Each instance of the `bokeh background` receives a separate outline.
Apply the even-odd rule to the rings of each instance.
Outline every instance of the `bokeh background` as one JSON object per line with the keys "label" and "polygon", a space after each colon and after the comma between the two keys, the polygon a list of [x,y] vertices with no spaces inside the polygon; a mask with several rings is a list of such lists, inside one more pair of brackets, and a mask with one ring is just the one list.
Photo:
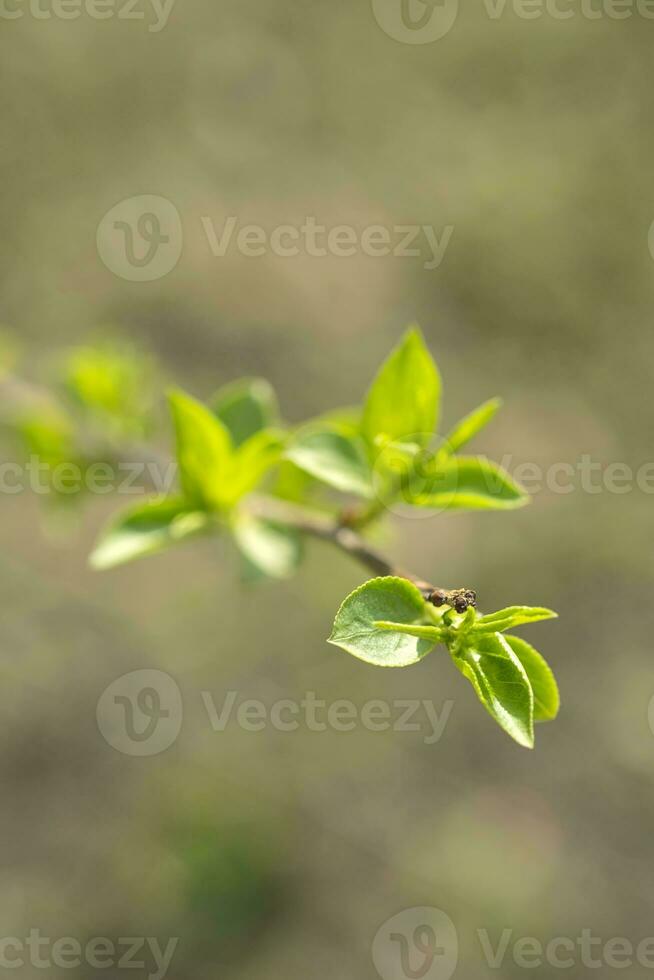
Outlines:
{"label": "bokeh background", "polygon": [[[225,546],[210,541],[100,576],[87,567],[89,548],[116,500],[94,500],[62,531],[31,495],[3,496],[0,526],[2,936],[140,936],[179,937],[171,978],[373,978],[371,943],[380,924],[404,908],[425,905],[445,910],[459,930],[459,976],[523,976],[510,957],[494,972],[482,959],[476,929],[539,937],[593,935],[638,940],[653,934],[651,852],[654,746],[647,710],[653,694],[651,496],[641,490],[588,493],[577,484],[571,493],[538,492],[529,508],[510,514],[460,514],[395,522],[387,550],[432,580],[475,586],[486,610],[517,602],[552,606],[562,617],[528,631],[558,673],[564,705],[558,722],[539,728],[534,753],[519,749],[490,721],[450,662],[436,655],[407,671],[376,671],[324,643],[338,602],[364,577],[358,567],[316,543],[299,578],[253,590],[242,585]],[[522,19],[509,8],[494,21],[481,5],[464,4],[448,36],[424,45],[402,43],[381,30],[369,2],[178,0],[164,29],[154,34],[145,20],[36,19],[1,20],[0,320],[18,337],[27,371],[108,329],[157,354],[166,375],[201,397],[239,374],[263,374],[274,383],[289,422],[358,400],[377,366],[410,320],[420,322],[445,379],[445,425],[487,397],[501,393],[506,407],[476,447],[509,463],[622,462],[636,469],[651,459],[654,266],[647,240],[654,213],[651,116],[654,21],[587,17]],[[440,267],[429,271],[418,258],[211,255],[200,219],[208,215],[219,230],[228,214],[270,229],[311,215],[324,225],[421,224],[455,229]],[[441,741],[426,746],[423,732],[248,732],[231,723],[223,733],[212,732],[201,698],[204,689],[220,704],[228,690],[272,704],[277,698],[428,699],[455,704]],[[151,759],[122,756],[102,739],[94,718],[98,696],[120,674],[140,668],[164,669],[178,681],[184,701],[185,723],[176,744]],[[164,196],[178,208],[185,238],[179,264],[155,282],[129,282],[105,266],[96,249],[97,225],[117,201],[143,194]],[[568,976],[587,976],[579,959]],[[636,964],[625,976],[650,975]]]}

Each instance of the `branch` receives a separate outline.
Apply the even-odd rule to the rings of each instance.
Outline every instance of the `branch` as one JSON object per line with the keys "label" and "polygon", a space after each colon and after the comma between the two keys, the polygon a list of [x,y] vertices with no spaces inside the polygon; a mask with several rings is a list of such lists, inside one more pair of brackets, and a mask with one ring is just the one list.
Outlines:
{"label": "branch", "polygon": [[476,593],[467,589],[447,589],[439,588],[408,572],[391,564],[384,556],[370,546],[366,540],[350,528],[324,515],[276,498],[258,496],[250,498],[251,510],[256,516],[276,521],[307,535],[330,543],[352,557],[377,576],[394,576],[408,579],[420,590],[424,598],[435,606],[452,605],[461,614],[469,607],[476,605]]}
{"label": "branch", "polygon": [[[379,514],[380,507],[374,507],[356,520],[336,520],[322,513],[276,498],[252,495],[248,500],[248,508],[257,516],[276,521],[307,535],[330,543],[353,558],[377,576],[394,576],[408,579],[420,590],[426,600],[437,606],[450,605],[461,614],[469,607],[476,605],[476,593],[467,589],[445,589],[437,587],[410,573],[393,565],[350,526],[362,527]],[[6,401],[14,410],[36,405],[43,407],[53,406],[54,401],[48,390],[8,374],[0,380],[0,401]],[[148,445],[133,445],[123,449],[119,455],[121,460],[132,462],[136,459],[154,461],[165,473],[173,461]]]}

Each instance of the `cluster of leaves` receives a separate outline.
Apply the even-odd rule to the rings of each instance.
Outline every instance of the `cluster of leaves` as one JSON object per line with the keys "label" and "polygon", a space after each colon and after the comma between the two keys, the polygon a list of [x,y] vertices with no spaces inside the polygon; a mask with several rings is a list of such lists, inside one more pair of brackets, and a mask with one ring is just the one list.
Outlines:
{"label": "cluster of leaves", "polygon": [[441,385],[440,375],[419,331],[413,327],[383,365],[368,391],[361,408],[337,412],[301,427],[289,443],[288,456],[298,467],[336,489],[373,502],[363,521],[398,501],[414,507],[445,509],[508,509],[524,506],[529,497],[501,467],[479,456],[463,456],[457,454],[493,417],[502,403],[496,398],[484,403],[462,420],[441,440],[437,435],[440,413]]}
{"label": "cluster of leaves", "polygon": [[[295,572],[302,558],[302,538],[297,523],[264,516],[254,502],[278,497],[302,507],[308,515],[326,509],[337,526],[347,512],[349,525],[363,531],[399,503],[418,508],[504,510],[526,505],[528,496],[502,468],[483,457],[458,453],[495,415],[501,402],[492,398],[463,419],[444,438],[438,436],[441,393],[440,375],[418,328],[411,328],[383,364],[359,407],[337,410],[293,429],[282,424],[275,392],[263,378],[243,378],[222,388],[205,405],[179,389],[169,391],[168,400],[175,434],[178,489],[174,494],[146,499],[119,515],[102,534],[90,562],[102,570],[156,553],[196,536],[221,531],[228,534],[241,554],[249,578],[283,578]],[[555,615],[546,610],[513,607],[485,617],[470,609],[462,615],[448,605],[437,610],[410,581],[391,577],[369,581],[344,600],[330,641],[372,664],[403,667],[418,661],[438,643],[443,643],[495,720],[522,745],[533,744],[533,722],[553,718],[558,708],[556,685],[541,656],[522,640],[502,633],[516,625]],[[62,391],[84,422],[83,433],[101,434],[105,448],[133,444],[147,435],[150,422],[152,374],[147,364],[132,353],[113,349],[80,348],[67,358]],[[58,403],[56,411],[21,419],[21,435],[31,450],[51,462],[67,459],[90,459],[79,447],[80,422]]]}
{"label": "cluster of leaves", "polygon": [[[27,458],[37,458],[41,466],[41,477],[54,503],[68,503],[82,494],[85,488],[85,476],[93,465],[116,463],[125,444],[142,440],[149,435],[152,425],[156,374],[151,360],[127,344],[106,341],[100,344],[76,347],[57,359],[46,371],[53,382],[46,390],[28,385],[19,386],[14,404],[3,420],[4,427]],[[65,468],[72,468],[79,478],[64,487]],[[11,360],[6,362],[3,374],[14,368],[19,353],[14,351]]]}
{"label": "cluster of leaves", "polygon": [[395,577],[383,577],[368,581],[348,596],[339,609],[329,641],[369,664],[387,667],[404,667],[419,662],[439,644],[444,644],[457,667],[472,685],[480,701],[498,724],[523,747],[534,747],[534,723],[555,719],[559,706],[559,695],[552,672],[540,654],[520,637],[504,635],[508,629],[557,616],[552,610],[523,606],[509,607],[484,616],[471,607],[462,615],[446,605],[436,609],[410,581]]}

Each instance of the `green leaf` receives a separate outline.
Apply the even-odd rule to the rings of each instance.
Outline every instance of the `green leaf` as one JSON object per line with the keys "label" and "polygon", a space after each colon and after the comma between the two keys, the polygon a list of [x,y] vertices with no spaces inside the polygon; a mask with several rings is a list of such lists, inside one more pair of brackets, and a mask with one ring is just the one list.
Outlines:
{"label": "green leaf", "polygon": [[263,429],[277,426],[279,422],[279,408],[274,388],[263,378],[243,378],[222,387],[211,400],[210,407],[230,433],[234,446],[239,447],[254,435]]}
{"label": "green leaf", "polygon": [[389,441],[404,442],[417,442],[421,445],[427,444],[437,426],[441,385],[439,373],[418,328],[409,330],[382,366],[370,388],[365,401],[361,430],[371,446],[378,447]]}
{"label": "green leaf", "polygon": [[232,472],[230,480],[222,486],[221,499],[224,505],[231,506],[256,488],[268,471],[280,461],[285,437],[281,430],[265,429],[253,435],[236,450],[232,462]]}
{"label": "green leaf", "polygon": [[471,683],[480,701],[495,720],[514,740],[524,747],[533,748],[533,731],[534,697],[526,672],[519,659],[500,633],[474,638],[474,644],[465,649],[461,654],[453,657],[455,664]]}
{"label": "green leaf", "polygon": [[559,692],[555,678],[549,666],[539,652],[521,638],[512,636],[503,637],[520,661],[528,677],[534,696],[534,721],[538,722],[552,720],[557,716],[560,704]]}
{"label": "green leaf", "polygon": [[181,391],[172,391],[168,396],[175,426],[180,482],[185,495],[194,504],[211,509],[223,507],[225,497],[229,496],[233,450],[229,432],[207,407]]}
{"label": "green leaf", "polygon": [[153,368],[151,360],[127,344],[104,343],[97,346],[83,346],[75,349],[70,353],[64,366],[64,380],[67,390],[79,405],[89,412],[104,417],[105,422],[112,420],[124,430],[142,434],[147,427],[147,417],[153,402]]}
{"label": "green leaf", "polygon": [[340,647],[365,662],[379,666],[392,667],[402,667],[418,662],[435,646],[433,640],[411,636],[390,628],[381,628],[376,625],[379,621],[408,625],[418,625],[425,617],[425,601],[418,588],[405,579],[394,577],[382,577],[370,580],[350,594],[343,602],[336,616],[332,633],[328,642]]}
{"label": "green leaf", "polygon": [[132,507],[115,519],[101,537],[90,558],[91,566],[98,570],[105,570],[133,560],[160,552],[185,539],[208,530],[210,519],[205,513],[189,510],[187,502],[180,498],[158,498]]}
{"label": "green leaf", "polygon": [[502,632],[520,625],[532,623],[557,617],[557,613],[547,608],[523,606],[511,606],[494,613],[479,617],[473,626],[473,632],[481,634],[486,633]]}
{"label": "green leaf", "polygon": [[302,543],[300,535],[293,529],[281,524],[247,515],[239,515],[233,526],[234,537],[239,549],[250,564],[263,576],[278,579],[288,578],[298,569],[302,556]]}
{"label": "green leaf", "polygon": [[332,428],[313,426],[297,433],[286,453],[286,458],[300,468],[316,478],[342,492],[349,493],[369,499],[374,495],[365,445],[360,438]]}
{"label": "green leaf", "polygon": [[481,457],[456,457],[449,459],[436,455],[416,469],[411,476],[407,497],[414,506],[442,509],[483,509],[487,510],[510,509],[521,507],[529,502],[529,495],[501,467]]}
{"label": "green leaf", "polygon": [[502,405],[502,399],[494,398],[485,402],[457,423],[445,438],[444,443],[444,448],[449,454],[453,454],[466,444],[484,427],[490,422]]}

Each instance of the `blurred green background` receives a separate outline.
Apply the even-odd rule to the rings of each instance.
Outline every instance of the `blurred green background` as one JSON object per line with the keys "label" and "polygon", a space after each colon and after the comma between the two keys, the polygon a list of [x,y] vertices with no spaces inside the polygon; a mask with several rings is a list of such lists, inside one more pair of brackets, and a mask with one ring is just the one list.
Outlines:
{"label": "blurred green background", "polygon": [[[488,611],[513,602],[552,606],[562,617],[528,631],[559,677],[564,707],[557,723],[539,728],[534,753],[517,748],[488,718],[449,661],[436,655],[405,671],[378,671],[325,644],[338,603],[366,574],[317,543],[298,579],[248,591],[220,543],[207,542],[102,575],[89,572],[86,557],[101,524],[120,502],[100,498],[84,509],[80,525],[56,531],[33,495],[3,496],[0,558],[2,931],[4,936],[144,936],[179,937],[171,978],[372,978],[371,941],[382,922],[408,906],[435,906],[448,912],[460,934],[459,976],[523,976],[508,954],[501,970],[489,970],[475,933],[577,937],[584,926],[603,938],[651,936],[654,737],[647,722],[652,674],[651,497],[642,491],[587,493],[578,484],[572,493],[538,492],[529,508],[510,514],[457,514],[396,522],[387,549],[434,581],[474,586]],[[493,21],[481,5],[464,5],[451,32],[433,44],[403,44],[382,31],[369,4],[179,0],[159,33],[140,20],[40,20],[29,14],[1,22],[0,319],[21,338],[24,364],[36,365],[108,328],[155,352],[169,376],[200,397],[239,374],[263,374],[274,383],[289,422],[356,400],[408,321],[419,321],[444,376],[446,426],[486,397],[501,393],[506,407],[475,446],[510,466],[592,460],[638,467],[650,459],[653,272],[647,234],[653,218],[651,102],[653,22],[638,16],[526,20],[509,10]],[[455,704],[441,741],[426,746],[423,732],[248,732],[234,724],[212,732],[199,692],[210,691],[218,705],[230,689],[242,698],[351,700],[426,698]],[[229,214],[269,229],[313,215],[320,224],[454,226],[442,264],[431,271],[416,257],[212,255],[200,219],[208,215],[219,230]],[[169,750],[148,759],[121,755],[98,734],[94,708],[103,689],[123,673],[142,668],[163,669],[177,679],[186,709],[182,733]],[[160,195],[174,203],[181,217],[184,245],[176,268],[152,282],[129,282],[105,267],[95,246],[98,224],[115,203],[137,195]],[[567,975],[587,975],[579,962]]]}

